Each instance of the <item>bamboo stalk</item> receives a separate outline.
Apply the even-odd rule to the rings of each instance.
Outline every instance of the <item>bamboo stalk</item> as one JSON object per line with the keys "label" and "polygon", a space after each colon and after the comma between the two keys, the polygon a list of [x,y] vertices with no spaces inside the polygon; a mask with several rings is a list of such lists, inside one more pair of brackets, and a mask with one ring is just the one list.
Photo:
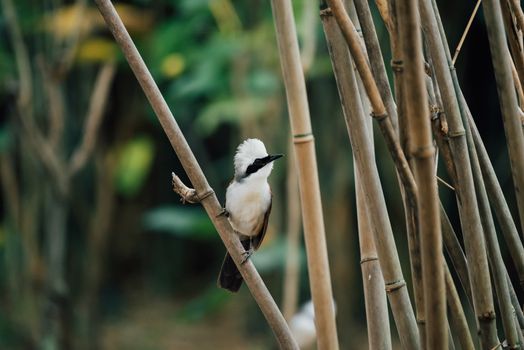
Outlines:
{"label": "bamboo stalk", "polygon": [[342,35],[329,8],[321,7],[321,16],[323,25],[342,104],[354,157],[367,209],[382,272],[385,280],[386,288],[401,342],[405,349],[420,349],[420,344],[417,326],[403,277],[383,194],[381,187],[377,169],[373,157],[371,142],[366,135],[366,128],[364,119],[349,112],[352,104],[359,103],[353,100],[358,98],[358,92],[350,58]]}
{"label": "bamboo stalk", "polygon": [[484,145],[468,106],[465,101],[462,91],[459,91],[459,99],[464,106],[469,126],[477,153],[489,201],[492,205],[503,234],[507,246],[519,276],[519,280],[522,288],[524,288],[524,248],[511,214],[507,203],[486,149]]}
{"label": "bamboo stalk", "polygon": [[[517,29],[514,24],[512,15],[509,6],[508,2],[502,1],[501,8],[503,17],[504,25],[508,38],[508,42],[510,50],[512,57],[512,71],[512,75],[514,79],[514,83],[516,87],[520,86],[522,90],[521,84],[524,80],[524,55],[518,38]],[[514,69],[517,73],[517,79],[515,79]],[[520,100],[521,106],[524,101]]]}
{"label": "bamboo stalk", "polygon": [[472,167],[481,217],[491,270],[501,316],[503,327],[510,350],[516,348],[519,342],[516,329],[510,296],[506,278],[506,271],[499,245],[485,187],[475,146],[470,130],[466,130],[466,134],[472,162]]}
{"label": "bamboo stalk", "polygon": [[365,44],[369,59],[371,70],[377,84],[378,89],[382,99],[384,102],[387,113],[391,119],[394,129],[398,131],[398,119],[395,102],[392,93],[387,76],[386,70],[381,50],[368,2],[364,0],[354,0],[354,3],[362,31]]}
{"label": "bamboo stalk", "polygon": [[[369,221],[369,214],[358,173],[358,169],[354,167],[358,225],[361,270],[364,290],[367,328],[368,332],[368,345],[370,350],[388,350],[392,348],[387,303],[387,298],[384,286],[384,281],[373,236],[372,227]],[[357,82],[360,98],[353,98],[348,113],[358,116],[365,122],[367,136],[370,141],[372,156],[375,159],[373,144],[373,127],[372,120],[365,117],[369,107],[366,94],[358,80]]]}
{"label": "bamboo stalk", "polygon": [[109,0],[96,0],[97,5],[111,32],[120,46],[127,60],[156,114],[169,140],[197,193],[205,209],[232,257],[254,298],[272,329],[279,344],[282,349],[298,349],[298,345],[293,338],[287,325],[282,315],[250,260],[244,263],[242,255],[244,250],[237,237],[234,233],[226,217],[219,214],[223,211],[216,196],[210,187],[197,161],[158,88],[117,13],[115,9]]}
{"label": "bamboo stalk", "polygon": [[440,36],[436,15],[430,0],[420,0],[420,6],[422,25],[428,44],[429,51],[435,70],[436,78],[441,95],[449,127],[449,142],[454,161],[457,176],[455,185],[467,257],[476,263],[468,265],[475,313],[479,322],[479,329],[482,349],[490,349],[498,344],[493,299],[484,239],[482,235],[482,227],[478,210],[473,178],[463,125],[451,75],[449,63],[446,58],[446,51],[443,41]]}
{"label": "bamboo stalk", "polygon": [[386,293],[384,287],[384,279],[381,270],[375,245],[373,239],[373,234],[369,220],[366,204],[358,176],[358,171],[355,167],[355,181],[357,204],[358,227],[361,262],[361,269],[364,291],[365,300],[366,318],[368,334],[368,345],[370,350],[387,350],[392,348],[391,342]]}
{"label": "bamboo stalk", "polygon": [[398,0],[396,4],[398,17],[397,25],[404,62],[403,84],[407,123],[411,156],[418,187],[418,207],[423,284],[426,319],[426,341],[425,345],[427,349],[445,349],[448,345],[448,331],[446,315],[446,302],[444,272],[443,268],[444,264],[442,249],[442,237],[439,216],[438,198],[434,159],[435,152],[431,137],[430,114],[428,108],[428,100],[424,73],[419,13],[417,3],[413,1],[404,1]]}
{"label": "bamboo stalk", "polygon": [[520,192],[524,190],[524,136],[520,116],[518,112],[518,103],[512,77],[510,59],[506,42],[500,1],[495,0],[484,0],[483,7],[491,54],[495,75],[498,94],[505,132],[517,203],[521,225],[522,233],[524,236],[524,195]]}
{"label": "bamboo stalk", "polygon": [[286,226],[287,232],[287,247],[285,271],[284,273],[282,311],[285,318],[288,322],[296,312],[298,305],[300,274],[300,253],[299,249],[300,245],[301,231],[300,200],[296,167],[295,166],[296,162],[291,141],[288,148],[287,167],[288,171],[286,185],[287,193],[286,197],[287,203],[287,222]]}
{"label": "bamboo stalk", "polygon": [[455,333],[458,339],[462,350],[474,350],[475,348],[469,329],[460,299],[449,270],[449,266],[445,265],[446,298],[449,312],[449,320],[452,328],[452,332]]}
{"label": "bamboo stalk", "polygon": [[463,33],[455,50],[452,60],[453,65],[455,64],[463,44],[466,38],[477,12],[480,6],[482,0],[478,0],[471,14]]}
{"label": "bamboo stalk", "polygon": [[297,160],[301,198],[304,233],[308,260],[308,268],[310,279],[310,286],[315,312],[315,323],[317,331],[317,342],[319,349],[338,349],[338,343],[327,251],[315,153],[314,139],[312,133],[304,78],[300,58],[292,7],[290,0],[272,0],[271,2],[277,37],[278,46],[286,91],[291,127]]}

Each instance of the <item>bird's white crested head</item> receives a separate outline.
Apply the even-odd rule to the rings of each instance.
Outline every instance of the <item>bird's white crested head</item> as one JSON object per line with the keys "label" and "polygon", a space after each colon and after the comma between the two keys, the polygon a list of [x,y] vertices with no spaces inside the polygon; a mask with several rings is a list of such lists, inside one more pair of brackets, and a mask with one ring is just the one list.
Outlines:
{"label": "bird's white crested head", "polygon": [[268,155],[264,144],[261,140],[255,138],[247,139],[238,146],[234,159],[235,177],[238,181],[247,177],[252,178],[267,178],[271,172],[273,165],[273,160],[278,158],[280,155],[276,157]]}

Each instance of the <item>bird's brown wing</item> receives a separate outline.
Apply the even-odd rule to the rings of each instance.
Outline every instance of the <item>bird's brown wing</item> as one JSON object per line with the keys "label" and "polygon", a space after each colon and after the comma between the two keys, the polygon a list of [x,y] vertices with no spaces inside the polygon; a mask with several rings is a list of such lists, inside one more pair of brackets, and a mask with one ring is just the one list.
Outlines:
{"label": "bird's brown wing", "polygon": [[263,223],[261,228],[259,232],[256,236],[253,237],[252,242],[252,249],[257,250],[261,244],[262,241],[265,236],[267,230],[269,217],[272,207],[272,192],[271,194],[271,198],[268,209],[264,215]]}

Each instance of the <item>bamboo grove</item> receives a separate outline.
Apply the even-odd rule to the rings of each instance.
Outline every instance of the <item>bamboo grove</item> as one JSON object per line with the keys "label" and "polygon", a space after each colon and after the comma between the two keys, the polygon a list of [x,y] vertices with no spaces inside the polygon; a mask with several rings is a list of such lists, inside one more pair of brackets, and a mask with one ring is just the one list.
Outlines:
{"label": "bamboo grove", "polygon": [[[518,1],[483,0],[482,4],[505,129],[519,218],[512,217],[487,153],[459,84],[437,4],[431,0],[412,1],[408,0],[376,1],[382,20],[387,29],[393,58],[390,66],[384,62],[368,2],[361,0],[350,1],[331,0],[320,2],[320,14],[354,158],[362,269],[365,295],[369,345],[371,349],[390,349],[391,345],[386,298],[389,302],[402,347],[406,349],[474,349],[519,348],[523,342],[524,317],[517,295],[524,282],[524,250],[517,226],[517,221],[524,222],[524,198],[520,192],[524,179],[524,137],[522,127],[524,60],[522,45],[523,14]],[[306,93],[290,0],[273,0],[272,5],[299,174],[311,290],[316,314],[317,342],[319,349],[338,349],[338,344],[330,281],[314,148]],[[393,159],[403,199],[414,295],[410,301],[374,158],[371,118],[376,123]],[[160,94],[145,82],[146,68],[134,52],[127,57],[192,181],[211,218],[215,218],[219,207],[215,197],[204,195],[210,191],[201,171],[193,172],[198,166],[162,101]],[[263,311],[282,349],[297,348],[271,297],[250,263],[239,267],[253,295]],[[460,228],[453,228],[437,193],[436,160],[438,155],[445,165],[457,200]],[[122,26],[114,26],[116,16],[107,0],[97,0],[100,8],[126,55],[131,43]],[[227,223],[213,219],[223,240],[238,263],[241,250],[228,235]],[[501,254],[500,244],[507,244],[521,284],[513,285]],[[476,333],[471,333],[459,293],[462,288],[473,308]],[[392,83],[387,78],[388,68],[393,72]],[[455,233],[461,229],[463,241]]]}
{"label": "bamboo grove", "polygon": [[[433,0],[375,0],[381,19],[374,18],[368,0],[319,0],[319,16],[351,148],[347,150],[348,157],[353,157],[360,258],[360,263],[365,301],[368,343],[370,349],[393,349],[391,332],[396,330],[402,349],[518,349],[524,346],[524,316],[521,299],[524,291],[524,136],[524,14],[518,0],[479,0],[474,8],[470,25],[481,3],[487,33],[505,133],[514,194],[504,193],[461,87],[454,64],[467,37],[467,28],[457,48],[450,48],[437,2]],[[311,119],[310,110],[291,0],[270,0],[271,6],[288,110],[294,163],[297,173],[311,296],[314,305],[317,346],[319,350],[335,350],[339,348],[338,334],[345,330],[337,329],[331,276],[324,220]],[[283,314],[251,261],[244,263],[242,246],[234,234],[218,200],[183,133],[110,0],[94,0],[150,103],[193,187],[189,188],[173,173],[174,190],[186,201],[201,203],[239,269],[253,298],[260,308],[281,349],[299,349],[287,323],[292,312],[285,306]],[[402,198],[411,280],[406,282],[383,188],[375,158],[374,138],[381,138],[395,167],[396,179]],[[84,166],[92,145],[85,141],[67,164],[56,162],[50,150],[42,149],[49,172],[56,175],[56,206],[63,209],[55,220],[60,222],[67,215],[62,200],[67,196],[72,175]],[[62,285],[63,248],[57,246],[49,267],[55,278],[50,287],[59,291]],[[384,60],[377,32],[377,26],[386,27],[392,56],[391,63]],[[455,195],[456,213],[439,199],[439,186],[449,186]],[[100,90],[107,89],[114,75],[114,65],[107,65],[97,79]],[[20,94],[17,100],[21,115],[31,115],[27,107],[30,96]],[[512,216],[507,196],[515,196],[518,216]],[[438,166],[444,166],[450,185],[436,176]],[[296,285],[283,290],[296,304]],[[11,0],[3,0],[3,8],[13,11]],[[22,126],[31,131],[30,119],[21,119]],[[330,125],[332,116],[323,115],[323,122]],[[510,259],[503,261],[503,249],[509,252]],[[518,283],[510,275],[509,271],[516,271]],[[20,90],[25,91],[26,77],[21,82]],[[12,30],[13,42],[21,34]],[[458,224],[449,219],[452,215],[459,217]],[[394,316],[389,324],[388,308]],[[100,114],[95,105],[91,114]],[[287,258],[297,259],[295,253]]]}

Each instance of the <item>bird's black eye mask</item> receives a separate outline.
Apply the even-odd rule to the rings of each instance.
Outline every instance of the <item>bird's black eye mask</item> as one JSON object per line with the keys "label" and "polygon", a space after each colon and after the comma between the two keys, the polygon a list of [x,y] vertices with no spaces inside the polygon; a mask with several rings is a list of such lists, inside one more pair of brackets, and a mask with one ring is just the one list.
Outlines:
{"label": "bird's black eye mask", "polygon": [[246,172],[244,176],[244,178],[249,176],[249,175],[254,173],[269,163],[283,156],[282,154],[279,154],[275,155],[269,155],[265,157],[255,159],[252,164],[251,164],[247,167]]}

